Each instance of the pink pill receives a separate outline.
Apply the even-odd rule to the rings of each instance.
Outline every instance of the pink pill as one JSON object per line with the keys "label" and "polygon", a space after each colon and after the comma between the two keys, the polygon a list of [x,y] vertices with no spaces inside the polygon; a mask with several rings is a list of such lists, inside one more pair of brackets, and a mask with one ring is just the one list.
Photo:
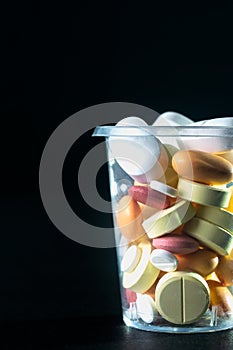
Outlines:
{"label": "pink pill", "polygon": [[198,250],[199,246],[199,242],[196,240],[184,234],[168,234],[161,237],[155,238],[153,239],[152,244],[155,248],[159,249],[163,249],[169,251],[173,253],[184,255],[185,254],[189,254]]}
{"label": "pink pill", "polygon": [[125,293],[126,297],[128,303],[135,302],[136,302],[137,298],[137,294],[133,291],[129,289],[125,289]]}
{"label": "pink pill", "polygon": [[132,198],[138,202],[145,204],[148,206],[159,209],[164,209],[170,206],[170,202],[168,197],[164,194],[158,191],[157,191],[145,186],[131,186],[128,191],[128,193]]}

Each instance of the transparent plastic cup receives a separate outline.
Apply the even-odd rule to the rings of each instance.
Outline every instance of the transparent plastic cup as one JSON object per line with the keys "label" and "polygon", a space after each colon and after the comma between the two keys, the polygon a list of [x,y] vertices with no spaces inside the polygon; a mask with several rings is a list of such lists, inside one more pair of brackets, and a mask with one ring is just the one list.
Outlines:
{"label": "transparent plastic cup", "polygon": [[[221,178],[222,162],[231,168],[233,163],[233,127],[216,126],[147,126],[143,127],[125,126],[96,126],[93,136],[104,137],[106,142],[112,210],[122,306],[122,317],[127,326],[147,331],[174,333],[190,333],[213,332],[233,328],[233,188],[231,179]],[[179,151],[184,151],[186,155],[185,160],[176,156]],[[217,163],[211,163],[212,156],[217,157]]]}

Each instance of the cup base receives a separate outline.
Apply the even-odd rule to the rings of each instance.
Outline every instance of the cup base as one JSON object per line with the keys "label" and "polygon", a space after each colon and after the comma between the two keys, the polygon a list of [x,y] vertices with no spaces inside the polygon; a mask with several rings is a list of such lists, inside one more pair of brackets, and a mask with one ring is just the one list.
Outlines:
{"label": "cup base", "polygon": [[127,310],[123,310],[123,320],[126,326],[137,329],[145,331],[164,333],[175,333],[179,334],[196,333],[207,333],[226,330],[233,328],[233,315],[231,315],[226,318],[219,318],[215,319],[213,324],[213,319],[210,311],[205,314],[198,322],[193,323],[189,325],[178,325],[172,324],[163,319],[161,316],[157,316],[155,321],[149,324],[144,322],[143,320],[134,315],[132,317],[130,309],[125,309]]}

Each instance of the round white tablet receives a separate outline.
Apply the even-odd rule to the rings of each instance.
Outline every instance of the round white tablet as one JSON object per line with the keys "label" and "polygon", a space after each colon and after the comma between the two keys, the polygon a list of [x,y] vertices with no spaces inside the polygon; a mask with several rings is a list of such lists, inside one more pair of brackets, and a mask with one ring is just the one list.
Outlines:
{"label": "round white tablet", "polygon": [[130,272],[134,270],[140,260],[141,252],[140,248],[135,245],[133,245],[129,248],[128,248],[124,255],[122,260],[121,263],[121,271],[126,272]]}
{"label": "round white tablet", "polygon": [[150,296],[146,294],[142,295],[143,294],[137,294],[137,302],[136,300],[137,313],[138,317],[139,317],[146,323],[152,323],[157,315],[158,314],[155,305],[155,303],[151,296]]}

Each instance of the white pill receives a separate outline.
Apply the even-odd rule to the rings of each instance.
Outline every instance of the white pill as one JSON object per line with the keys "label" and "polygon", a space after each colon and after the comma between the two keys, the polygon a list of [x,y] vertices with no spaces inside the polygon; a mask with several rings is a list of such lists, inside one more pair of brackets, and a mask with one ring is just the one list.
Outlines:
{"label": "white pill", "polygon": [[224,130],[221,130],[222,127],[229,128],[233,127],[233,117],[227,117],[225,118],[215,118],[194,123],[192,126],[198,126],[202,127],[202,126],[206,128],[207,126],[214,127],[221,127],[218,136],[214,136],[210,137],[206,136],[201,136],[202,130],[197,128],[196,135],[195,137],[182,137],[178,140],[178,144],[180,149],[193,149],[201,151],[210,152],[218,152],[233,149],[233,140],[232,136],[224,136]]}
{"label": "white pill", "polygon": [[141,252],[140,248],[135,245],[133,245],[129,248],[128,248],[124,255],[122,260],[121,263],[121,271],[126,272],[130,272],[134,270],[138,264],[139,260],[140,260]]}
{"label": "white pill", "polygon": [[138,317],[139,317],[146,323],[151,323],[156,320],[155,319],[158,313],[155,306],[155,303],[152,297],[146,294],[137,294],[137,302],[136,300],[137,313]]}
{"label": "white pill", "polygon": [[160,114],[153,124],[153,126],[185,126],[193,123],[193,121],[189,118],[179,113],[171,111],[170,111]]}
{"label": "white pill", "polygon": [[157,179],[162,177],[168,166],[168,156],[166,150],[158,139],[150,133],[148,129],[142,129],[148,126],[143,120],[137,117],[129,117],[123,119],[116,124],[116,127],[121,127],[134,126],[139,128],[131,128],[128,135],[127,133],[127,129],[123,136],[121,136],[121,130],[119,130],[119,136],[113,136],[109,137],[109,148],[112,157],[116,159],[119,164],[124,170],[128,174],[137,181],[141,183],[147,183],[153,179]]}
{"label": "white pill", "polygon": [[150,259],[151,263],[157,268],[162,271],[169,272],[175,271],[176,270],[178,265],[178,261],[176,257],[170,252],[166,250],[162,249],[156,249],[151,252]]}
{"label": "white pill", "polygon": [[[165,112],[160,115],[159,116],[152,125],[155,126],[168,126],[172,127],[181,126],[192,125],[193,121],[182,114],[171,111],[167,111],[169,112]],[[179,148],[179,145],[176,138],[177,137],[158,137],[159,140],[164,144],[170,144],[178,148]]]}
{"label": "white pill", "polygon": [[164,194],[168,195],[168,196],[176,198],[177,196],[177,190],[174,188],[159,181],[154,180],[150,182],[150,187],[155,190]]}

